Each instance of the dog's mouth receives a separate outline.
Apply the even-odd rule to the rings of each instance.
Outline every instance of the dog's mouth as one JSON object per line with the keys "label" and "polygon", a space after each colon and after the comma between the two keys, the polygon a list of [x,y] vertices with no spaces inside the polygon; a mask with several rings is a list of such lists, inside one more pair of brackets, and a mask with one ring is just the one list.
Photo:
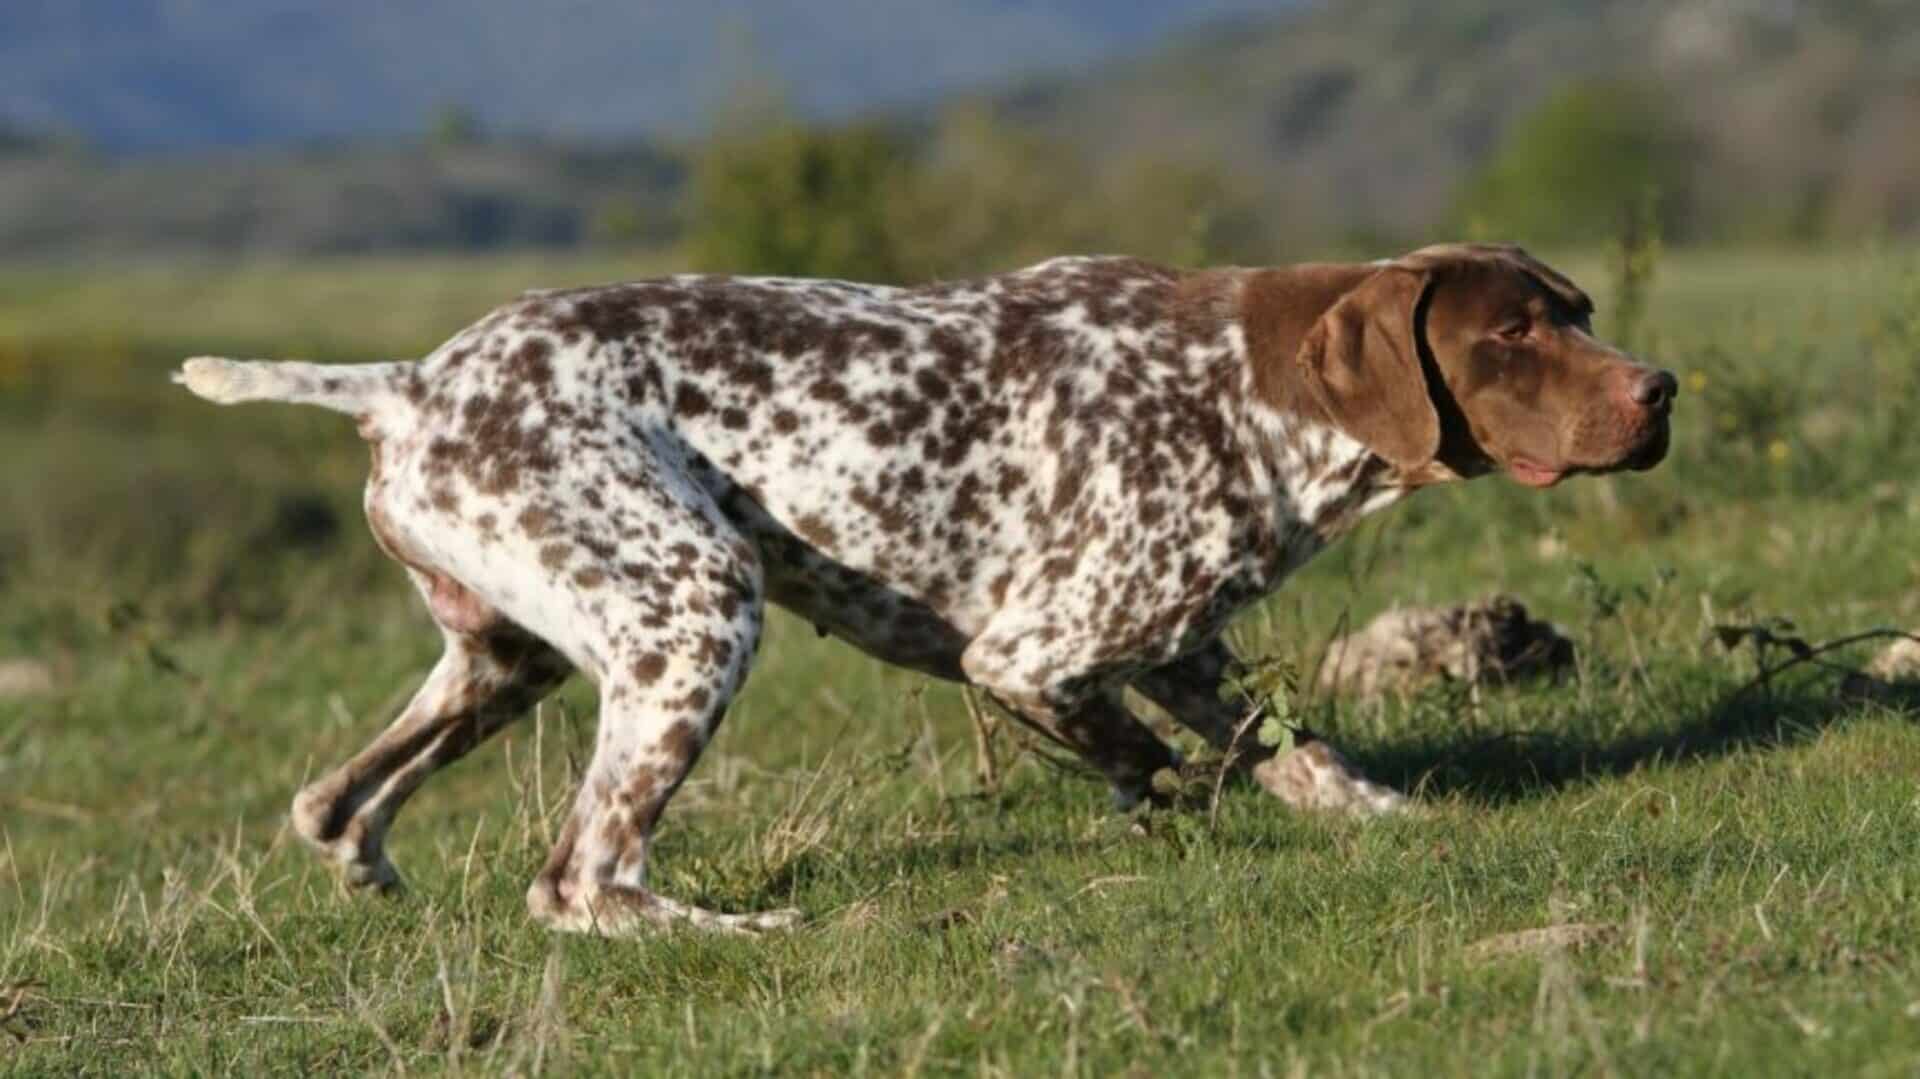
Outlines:
{"label": "dog's mouth", "polygon": [[1507,473],[1517,482],[1530,488],[1543,489],[1552,487],[1570,476],[1584,474],[1602,474],[1620,471],[1645,471],[1653,468],[1664,460],[1670,445],[1670,426],[1663,418],[1648,427],[1643,437],[1622,455],[1608,462],[1599,464],[1547,464],[1537,459],[1517,454],[1504,462]]}
{"label": "dog's mouth", "polygon": [[1570,469],[1549,467],[1526,458],[1516,457],[1507,462],[1507,470],[1515,481],[1532,488],[1543,489],[1554,486],[1569,474]]}
{"label": "dog's mouth", "polygon": [[1640,448],[1627,457],[1619,467],[1633,471],[1645,471],[1653,468],[1664,460],[1670,445],[1670,427],[1665,421],[1658,424]]}

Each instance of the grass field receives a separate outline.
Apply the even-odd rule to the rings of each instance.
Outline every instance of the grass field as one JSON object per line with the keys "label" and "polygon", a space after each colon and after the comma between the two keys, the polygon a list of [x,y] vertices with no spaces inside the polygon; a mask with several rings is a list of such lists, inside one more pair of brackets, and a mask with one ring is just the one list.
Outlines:
{"label": "grass field", "polygon": [[[1675,454],[1658,471],[1530,493],[1498,479],[1425,494],[1365,527],[1235,627],[1240,651],[1310,665],[1330,634],[1387,606],[1513,592],[1579,639],[1578,672],[1557,684],[1313,704],[1317,723],[1376,776],[1419,795],[1424,817],[1362,824],[1297,816],[1254,789],[1228,788],[1216,811],[1115,818],[1104,790],[1000,744],[1011,765],[997,790],[982,789],[959,689],[894,672],[777,618],[745,694],[668,817],[654,872],[663,893],[731,910],[796,905],[812,916],[797,932],[751,940],[680,934],[617,942],[549,936],[529,923],[522,902],[592,738],[591,695],[579,684],[421,792],[394,832],[393,854],[410,887],[397,901],[347,899],[284,827],[285,807],[304,777],[347,756],[383,725],[438,654],[438,637],[358,521],[365,450],[338,416],[268,407],[215,411],[165,384],[164,371],[190,351],[361,358],[415,355],[517,289],[640,274],[657,266],[541,260],[0,272],[0,661],[32,660],[52,676],[52,691],[0,697],[0,1073],[73,1074],[430,1070],[672,1074],[1915,1074],[1920,1055],[1920,733],[1907,713],[1837,698],[1834,673],[1809,664],[1753,689],[1754,658],[1705,646],[1709,626],[1788,617],[1810,640],[1920,622],[1920,255],[1674,254],[1655,281],[1647,338],[1683,381]],[[1575,274],[1608,306],[1604,266],[1572,258]]]}

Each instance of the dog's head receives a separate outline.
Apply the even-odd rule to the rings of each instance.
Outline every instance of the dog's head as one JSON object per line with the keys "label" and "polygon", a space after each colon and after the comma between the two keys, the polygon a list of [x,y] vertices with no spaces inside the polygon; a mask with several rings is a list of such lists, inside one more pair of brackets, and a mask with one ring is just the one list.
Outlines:
{"label": "dog's head", "polygon": [[1664,458],[1669,442],[1669,418],[1677,386],[1672,374],[1644,365],[1592,336],[1590,299],[1569,280],[1515,246],[1466,244],[1429,247],[1372,268],[1328,307],[1304,338],[1296,358],[1308,393],[1334,422],[1416,483],[1504,471],[1523,484],[1545,488],[1572,474],[1651,468]]}

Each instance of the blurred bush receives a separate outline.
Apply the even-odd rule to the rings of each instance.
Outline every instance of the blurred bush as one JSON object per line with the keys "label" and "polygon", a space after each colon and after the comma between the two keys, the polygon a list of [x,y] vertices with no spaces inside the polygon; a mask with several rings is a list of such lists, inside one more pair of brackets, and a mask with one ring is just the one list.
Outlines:
{"label": "blurred bush", "polygon": [[1222,171],[1143,154],[1126,166],[1102,169],[1064,142],[1042,138],[997,120],[981,109],[949,110],[923,137],[872,124],[812,128],[779,118],[709,140],[694,161],[686,231],[687,252],[698,267],[712,270],[894,281],[951,277],[1020,265],[1063,253],[1122,253],[1186,265],[1270,259],[1270,228],[1253,196]]}
{"label": "blurred bush", "polygon": [[890,280],[899,277],[901,260],[888,218],[896,187],[908,181],[911,168],[902,139],[887,130],[869,123],[831,129],[778,121],[758,129],[716,136],[695,157],[687,245],[696,266],[717,271]]}
{"label": "blurred bush", "polygon": [[1539,246],[1590,245],[1614,236],[1626,220],[1652,200],[1654,221],[1664,235],[1685,237],[1692,188],[1687,136],[1650,92],[1628,84],[1602,81],[1576,84],[1551,97],[1514,127],[1485,165],[1466,182],[1453,216],[1465,232],[1480,237],[1520,237]]}

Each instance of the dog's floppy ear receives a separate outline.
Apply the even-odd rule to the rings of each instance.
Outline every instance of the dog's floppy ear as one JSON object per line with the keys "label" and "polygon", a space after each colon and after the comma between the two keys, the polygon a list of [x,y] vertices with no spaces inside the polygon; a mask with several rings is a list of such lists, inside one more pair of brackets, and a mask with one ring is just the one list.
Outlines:
{"label": "dog's floppy ear", "polygon": [[1425,269],[1389,263],[1349,291],[1321,316],[1301,345],[1297,360],[1311,393],[1335,424],[1401,471],[1412,471],[1433,462],[1441,443],[1441,422],[1429,390],[1418,347],[1416,323],[1430,277]]}

